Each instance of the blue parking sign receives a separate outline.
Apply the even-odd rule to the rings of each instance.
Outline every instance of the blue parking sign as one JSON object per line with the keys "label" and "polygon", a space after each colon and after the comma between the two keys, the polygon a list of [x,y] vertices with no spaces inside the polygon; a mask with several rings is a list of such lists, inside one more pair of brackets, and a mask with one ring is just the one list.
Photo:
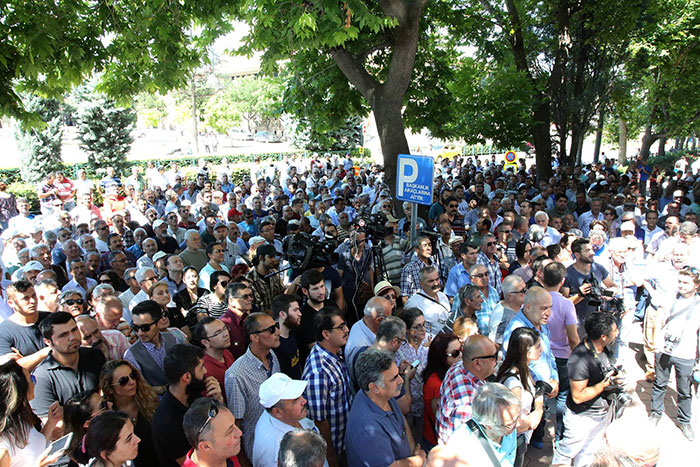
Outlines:
{"label": "blue parking sign", "polygon": [[432,197],[434,177],[434,161],[432,157],[416,155],[398,154],[396,196],[398,200],[427,205],[432,204]]}

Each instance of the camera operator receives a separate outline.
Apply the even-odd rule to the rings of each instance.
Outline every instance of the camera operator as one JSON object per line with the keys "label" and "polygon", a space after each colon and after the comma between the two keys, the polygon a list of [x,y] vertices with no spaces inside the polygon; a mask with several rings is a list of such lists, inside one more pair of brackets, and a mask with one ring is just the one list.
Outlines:
{"label": "camera operator", "polygon": [[384,235],[384,243],[381,252],[384,259],[384,263],[389,282],[393,285],[399,285],[401,280],[402,267],[403,263],[403,255],[407,245],[407,241],[398,235],[398,219],[389,214],[386,219]]}
{"label": "camera operator", "polygon": [[593,312],[586,317],[585,322],[586,339],[573,350],[567,365],[570,379],[570,391],[564,416],[564,433],[562,439],[556,444],[552,461],[553,466],[570,466],[573,459],[575,467],[589,465],[602,444],[608,415],[609,403],[605,397],[611,385],[616,384],[614,358],[611,351],[607,347],[617,339],[618,331],[614,316],[608,312]]}
{"label": "camera operator", "polygon": [[672,367],[675,367],[678,414],[678,420],[683,435],[690,441],[694,441],[694,434],[690,424],[691,418],[691,375],[694,370],[700,370],[697,351],[700,338],[700,314],[694,312],[700,304],[700,298],[697,293],[700,282],[699,272],[694,268],[686,267],[678,272],[678,293],[669,311],[665,313],[662,326],[656,344],[655,366],[656,374],[652,390],[651,411],[650,420],[657,425],[664,411],[664,399]]}
{"label": "camera operator", "polygon": [[567,268],[567,278],[571,286],[571,293],[570,298],[576,307],[576,311],[579,323],[579,335],[583,338],[583,324],[587,316],[596,310],[599,304],[595,302],[591,303],[592,293],[600,289],[600,283],[609,288],[615,287],[608,271],[603,266],[593,261],[595,255],[590,242],[589,238],[580,238],[573,241],[572,246],[572,252],[576,261]]}

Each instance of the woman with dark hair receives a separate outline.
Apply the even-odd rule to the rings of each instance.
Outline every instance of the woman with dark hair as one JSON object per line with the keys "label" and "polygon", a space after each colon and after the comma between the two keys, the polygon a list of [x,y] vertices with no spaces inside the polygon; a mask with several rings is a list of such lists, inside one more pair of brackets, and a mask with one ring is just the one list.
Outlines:
{"label": "woman with dark hair", "polygon": [[134,432],[134,427],[128,416],[122,412],[108,411],[99,415],[92,420],[86,434],[82,439],[77,461],[83,464],[87,464],[91,467],[119,467],[131,465],[127,462],[135,459],[138,455],[140,439]]}
{"label": "woman with dark hair", "polygon": [[532,433],[542,419],[544,398],[542,394],[536,396],[534,382],[529,370],[529,363],[539,359],[542,349],[539,333],[534,329],[526,327],[522,327],[513,331],[510,338],[506,355],[497,375],[497,380],[510,389],[521,401],[522,410],[520,418],[517,423],[518,443],[514,467],[519,467],[523,466],[524,456]]}
{"label": "woman with dark hair", "polygon": [[199,275],[195,267],[189,266],[183,269],[183,281],[185,288],[177,293],[173,298],[174,303],[181,314],[186,317],[187,324],[194,327],[198,321],[196,312],[193,308],[200,298],[210,292],[207,289],[198,287]]}
{"label": "woman with dark hair", "polygon": [[62,414],[60,405],[56,401],[49,409],[47,423],[42,428],[40,419],[33,412],[29,402],[34,398],[34,378],[12,358],[0,366],[0,466],[7,467],[24,467],[37,465],[44,466],[56,462],[62,453],[47,458],[42,455],[47,446],[47,441],[51,439],[57,424],[61,419]]}
{"label": "woman with dark hair", "polygon": [[419,436],[422,431],[423,423],[424,404],[423,399],[423,380],[420,376],[427,364],[428,350],[432,337],[426,333],[425,320],[423,313],[419,308],[408,308],[403,310],[401,318],[406,325],[406,338],[401,345],[397,353],[398,359],[407,361],[411,364],[418,362],[416,373],[410,382],[410,389],[412,400],[410,411],[406,416],[409,425],[413,433],[415,439],[420,439]]}
{"label": "woman with dark hair", "polygon": [[423,389],[424,413],[423,435],[424,447],[428,450],[437,444],[435,429],[437,407],[440,397],[440,387],[448,369],[462,357],[462,347],[457,337],[453,334],[439,333],[432,341],[429,347],[426,366],[421,375],[424,382]]}
{"label": "woman with dark hair", "polygon": [[171,327],[181,331],[186,337],[187,342],[191,337],[191,331],[185,316],[176,308],[169,306],[172,302],[172,298],[170,292],[168,284],[162,281],[158,281],[151,285],[148,291],[148,297],[155,302],[161,307],[162,316],[168,319],[169,323],[166,327],[166,330],[172,331]]}
{"label": "woman with dark hair", "polygon": [[133,431],[141,440],[141,448],[138,455],[134,461],[135,466],[148,466],[157,465],[158,461],[154,451],[151,424],[154,413],[158,404],[158,399],[154,391],[143,378],[138,370],[129,362],[125,360],[112,360],[105,364],[100,375],[99,384],[106,401],[112,403],[114,409],[126,413],[134,426]]}
{"label": "woman with dark hair", "polygon": [[108,269],[101,272],[98,277],[98,283],[101,284],[105,283],[110,285],[116,290],[114,291],[122,292],[126,291],[129,287],[114,269]]}
{"label": "woman with dark hair", "polygon": [[96,389],[82,391],[76,394],[66,401],[63,408],[64,429],[63,434],[73,433],[73,437],[70,445],[67,451],[74,459],[81,454],[77,451],[81,448],[82,439],[86,432],[91,420],[98,415],[105,411],[108,407],[106,402]]}
{"label": "woman with dark hair", "polygon": [[526,267],[530,262],[530,253],[532,249],[530,242],[527,239],[523,238],[516,243],[515,248],[516,257],[516,261],[510,264],[509,271],[507,272],[512,273],[516,270],[522,267]]}

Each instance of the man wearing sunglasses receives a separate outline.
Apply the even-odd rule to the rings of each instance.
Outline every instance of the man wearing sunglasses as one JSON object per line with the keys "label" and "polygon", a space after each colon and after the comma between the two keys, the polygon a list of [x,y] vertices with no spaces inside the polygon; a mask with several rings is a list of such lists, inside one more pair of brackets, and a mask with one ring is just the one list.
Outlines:
{"label": "man wearing sunglasses", "polygon": [[487,269],[488,275],[488,285],[494,288],[500,297],[501,291],[501,287],[502,275],[499,264],[499,259],[497,255],[498,243],[496,238],[493,234],[488,234],[481,237],[481,250],[477,258],[477,264],[483,265]]}
{"label": "man wearing sunglasses", "polygon": [[238,455],[247,461],[252,458],[256,423],[264,410],[260,403],[259,392],[261,384],[275,373],[281,372],[279,362],[272,349],[279,347],[280,343],[280,333],[279,326],[270,315],[262,313],[253,313],[244,320],[244,328],[250,344],[245,354],[238,358],[225,373],[225,389],[227,396],[227,404],[236,419],[236,425],[243,430],[243,451]]}

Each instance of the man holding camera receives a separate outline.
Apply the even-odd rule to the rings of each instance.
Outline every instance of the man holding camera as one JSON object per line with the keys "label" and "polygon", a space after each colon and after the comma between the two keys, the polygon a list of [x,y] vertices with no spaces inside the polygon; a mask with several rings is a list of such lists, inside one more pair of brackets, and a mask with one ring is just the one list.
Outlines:
{"label": "man holding camera", "polygon": [[573,459],[575,466],[590,465],[603,442],[609,406],[608,397],[612,389],[620,387],[614,377],[617,373],[614,365],[615,361],[609,346],[617,339],[618,331],[614,316],[608,312],[593,312],[585,319],[585,330],[588,337],[573,350],[568,362],[568,370],[570,381],[570,391],[564,416],[564,431],[562,439],[556,444],[552,462],[553,466],[570,466]]}

